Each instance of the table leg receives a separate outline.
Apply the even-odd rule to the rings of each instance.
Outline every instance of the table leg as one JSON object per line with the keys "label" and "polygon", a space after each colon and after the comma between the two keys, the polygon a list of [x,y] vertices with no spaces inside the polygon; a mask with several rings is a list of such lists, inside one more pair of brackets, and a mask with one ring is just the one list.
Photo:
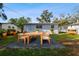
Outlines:
{"label": "table leg", "polygon": [[17,41],[18,43],[19,46],[19,37]]}
{"label": "table leg", "polygon": [[48,42],[50,46],[50,38],[48,41]]}
{"label": "table leg", "polygon": [[24,47],[26,47],[26,38],[24,38]]}
{"label": "table leg", "polygon": [[42,43],[43,43],[42,39],[42,35],[40,35],[41,46],[42,48]]}
{"label": "table leg", "polygon": [[29,46],[29,40],[30,40],[28,36],[27,40],[28,48]]}

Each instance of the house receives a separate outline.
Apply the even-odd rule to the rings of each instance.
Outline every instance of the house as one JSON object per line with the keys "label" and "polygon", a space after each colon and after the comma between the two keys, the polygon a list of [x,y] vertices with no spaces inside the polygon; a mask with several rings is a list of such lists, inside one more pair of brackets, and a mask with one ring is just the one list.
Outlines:
{"label": "house", "polygon": [[49,23],[50,24],[45,23],[41,24],[43,23],[27,23],[29,24],[25,24],[24,27],[24,31],[30,32],[38,30],[50,30],[51,28],[51,24]]}
{"label": "house", "polygon": [[79,20],[77,20],[77,22],[70,25],[69,25],[67,29],[69,29],[67,31],[72,29],[75,33],[76,31],[76,34],[79,34]]}
{"label": "house", "polygon": [[[58,34],[59,32],[58,25],[57,24],[49,23],[28,23],[24,25],[23,31],[26,32],[24,31],[28,32],[39,31],[48,31],[52,29],[54,32],[54,34]],[[21,29],[19,28],[14,24],[10,23],[0,23],[0,29],[4,29],[7,30],[9,28],[13,29],[12,28],[14,27],[15,30],[21,32]]]}
{"label": "house", "polygon": [[16,24],[8,23],[0,23],[0,29],[5,29],[6,30],[10,28],[12,29],[13,27],[16,31],[20,31],[22,30],[15,25]]}
{"label": "house", "polygon": [[59,27],[59,32],[67,32],[67,29],[69,25],[64,25]]}
{"label": "house", "polygon": [[58,33],[58,26],[52,23],[27,23],[29,24],[25,24],[24,27],[24,31],[29,32],[38,31],[36,30],[43,31],[50,31],[48,30],[54,29],[54,31],[57,35]]}
{"label": "house", "polygon": [[78,35],[79,33],[79,23],[74,23],[76,24],[70,24],[72,25],[68,26],[68,31],[70,29],[74,29]]}

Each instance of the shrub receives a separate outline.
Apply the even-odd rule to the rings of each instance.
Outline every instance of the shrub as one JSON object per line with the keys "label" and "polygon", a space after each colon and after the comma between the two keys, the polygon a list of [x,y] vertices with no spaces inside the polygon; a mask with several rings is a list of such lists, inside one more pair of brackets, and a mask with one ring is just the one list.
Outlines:
{"label": "shrub", "polygon": [[1,34],[7,31],[4,29],[0,29],[0,35],[3,35]]}
{"label": "shrub", "polygon": [[46,48],[32,49],[13,49],[7,48],[9,49],[0,50],[0,55],[11,56],[68,56],[68,53],[72,52],[71,51],[71,49],[52,49]]}
{"label": "shrub", "polygon": [[12,35],[11,32],[16,32],[16,30],[14,29],[7,29],[7,31],[8,35]]}

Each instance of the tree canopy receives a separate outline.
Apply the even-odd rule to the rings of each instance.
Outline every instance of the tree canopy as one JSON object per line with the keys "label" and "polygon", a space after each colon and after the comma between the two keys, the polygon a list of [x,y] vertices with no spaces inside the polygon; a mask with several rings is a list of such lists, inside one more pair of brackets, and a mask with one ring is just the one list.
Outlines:
{"label": "tree canopy", "polygon": [[24,18],[25,17],[21,17],[19,18],[13,18],[9,19],[9,23],[12,23],[16,25],[20,28],[21,28],[21,32],[23,32],[23,28],[25,24],[31,22],[31,18],[30,17]]}
{"label": "tree canopy", "polygon": [[44,10],[42,14],[41,13],[40,17],[37,17],[37,20],[41,23],[50,23],[51,21],[52,16],[53,18],[52,12],[47,11],[49,10]]}
{"label": "tree canopy", "polygon": [[3,7],[3,3],[0,3],[0,9],[4,8]]}
{"label": "tree canopy", "polygon": [[0,17],[4,20],[8,19],[7,18],[6,14],[4,13],[3,6],[4,8],[3,3],[0,3]]}

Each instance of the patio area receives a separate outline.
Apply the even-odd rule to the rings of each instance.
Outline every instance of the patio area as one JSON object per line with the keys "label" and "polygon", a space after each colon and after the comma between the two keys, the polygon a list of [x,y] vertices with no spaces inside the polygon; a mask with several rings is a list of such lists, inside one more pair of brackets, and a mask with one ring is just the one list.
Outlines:
{"label": "patio area", "polygon": [[50,46],[47,40],[43,40],[43,42],[42,47],[41,46],[40,44],[41,42],[39,37],[35,38],[31,38],[30,43],[29,41],[29,45],[28,47],[27,41],[26,39],[26,43],[25,47],[24,46],[24,41],[22,40],[19,41],[19,45],[18,43],[17,39],[18,40],[16,37],[12,36],[6,36],[8,37],[4,39],[0,39],[0,46],[8,48],[58,48],[64,48],[64,46],[60,44],[55,40],[58,40],[54,38],[54,35],[53,35],[50,40]]}
{"label": "patio area", "polygon": [[[32,38],[32,41],[30,41],[29,47],[28,46],[26,43],[26,47],[24,47],[23,41],[21,39],[19,43],[19,44],[16,42],[9,43],[6,47],[9,48],[37,48],[41,48],[40,44],[40,40],[38,39]],[[64,46],[57,43],[56,43],[54,39],[51,39],[51,44],[49,46],[48,41],[43,41],[42,49],[43,48],[66,48]]]}
{"label": "patio area", "polygon": [[[17,39],[18,40],[16,37],[12,36],[8,36],[8,37],[4,39],[0,39],[0,46],[7,47],[5,48],[64,48],[66,47],[62,44],[58,42],[62,41],[62,39],[65,40],[66,40],[66,39],[70,41],[71,39],[71,41],[74,40],[74,39],[78,41],[79,36],[78,35],[74,35],[62,34],[61,35],[59,34],[60,35],[52,34],[51,37],[50,42],[50,46],[47,40],[43,40],[43,42],[42,47],[41,46],[40,44],[41,42],[39,37],[35,38],[34,37],[30,39],[29,44],[29,45],[28,47],[27,41],[26,39],[26,43],[24,47],[24,41],[22,40],[19,41],[19,45],[18,43]],[[73,41],[73,42],[74,42],[75,41]]]}

